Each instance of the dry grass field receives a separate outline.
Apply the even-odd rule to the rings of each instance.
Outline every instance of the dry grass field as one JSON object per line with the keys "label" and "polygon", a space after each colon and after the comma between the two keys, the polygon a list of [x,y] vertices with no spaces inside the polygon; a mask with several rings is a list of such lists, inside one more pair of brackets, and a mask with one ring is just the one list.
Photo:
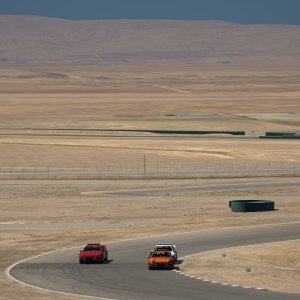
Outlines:
{"label": "dry grass field", "polygon": [[[26,182],[2,181],[0,187],[2,207],[0,217],[1,222],[0,227],[0,267],[2,271],[9,265],[21,259],[45,252],[84,244],[88,241],[108,241],[149,236],[174,232],[174,228],[179,232],[185,232],[227,227],[294,222],[299,221],[300,208],[298,197],[300,188],[289,188],[267,189],[239,191],[176,194],[169,193],[158,196],[138,196],[134,197],[122,196],[88,195],[83,192],[96,191],[103,191],[157,187],[170,187],[204,185],[208,183],[230,182],[232,180],[191,180],[119,181],[77,182],[79,183],[61,182]],[[278,211],[254,214],[236,214],[231,212],[228,207],[228,201],[235,197],[270,198],[275,200]],[[45,293],[29,288],[21,288],[1,275],[1,294],[0,299],[53,299],[53,295]],[[84,222],[91,220],[103,225],[93,225],[87,226]],[[34,225],[26,225],[16,226],[12,223],[30,222]],[[50,225],[42,225],[46,221],[57,222]],[[242,182],[249,182],[249,179],[238,179]],[[65,223],[73,221],[81,221],[81,223]],[[182,203],[184,197],[184,209]]]}
{"label": "dry grass field", "polygon": [[[173,69],[107,69],[82,69],[51,70],[9,69],[0,71],[0,116],[1,120],[0,133],[0,166],[29,166],[96,165],[104,162],[113,164],[132,163],[140,163],[146,153],[150,163],[192,163],[201,161],[236,162],[241,160],[258,161],[299,161],[298,141],[211,139],[184,139],[177,137],[166,139],[150,133],[106,132],[100,129],[129,130],[157,129],[172,130],[206,130],[245,131],[250,135],[258,135],[268,131],[300,131],[300,69]],[[139,140],[138,136],[150,137]]]}
{"label": "dry grass field", "polygon": [[180,269],[187,274],[213,281],[243,286],[263,288],[269,289],[275,291],[282,291],[300,293],[300,289],[299,285],[300,277],[299,271],[300,267],[299,263],[300,259],[300,240],[286,242],[233,248],[214,251],[200,255],[186,258]]}
{"label": "dry grass field", "polygon": [[[300,69],[226,69],[184,68],[180,69],[130,68],[95,68],[88,69],[24,69],[0,69],[0,167],[51,166],[121,165],[125,163],[142,164],[145,153],[149,164],[216,162],[231,162],[300,161],[299,140],[266,140],[218,136],[191,138],[174,137],[170,138],[147,133],[110,132],[100,130],[112,129],[226,130],[233,131],[246,131],[250,138],[266,131],[300,131]],[[66,183],[55,181],[48,184],[36,181],[33,185],[19,180],[16,184],[4,180],[0,180],[0,223],[34,222],[35,228],[0,228],[0,267],[2,271],[11,263],[39,253],[84,244],[87,239],[107,241],[153,235],[153,231],[164,233],[173,232],[175,225],[178,232],[233,226],[277,223],[299,221],[299,188],[216,193],[176,195],[169,194],[152,197],[110,197],[81,194],[91,191],[190,185],[204,185],[209,182],[201,179],[195,181],[173,180],[149,181],[120,181],[78,182]],[[228,200],[236,196],[274,198],[280,211],[256,214],[256,218],[245,215],[234,215],[228,209]],[[54,299],[53,295],[18,286],[1,275],[0,299]],[[108,226],[93,228],[83,227],[67,228],[64,221],[108,221]],[[41,228],[40,221],[63,222],[55,227]],[[173,211],[166,215],[160,205],[161,201]],[[109,221],[120,222],[120,226],[110,226]],[[185,200],[184,210],[181,205],[183,195]]]}

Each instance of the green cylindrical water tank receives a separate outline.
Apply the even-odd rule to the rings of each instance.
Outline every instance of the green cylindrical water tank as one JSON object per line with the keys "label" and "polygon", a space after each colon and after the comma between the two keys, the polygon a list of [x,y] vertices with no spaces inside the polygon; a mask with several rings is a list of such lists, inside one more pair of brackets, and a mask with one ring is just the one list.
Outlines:
{"label": "green cylindrical water tank", "polygon": [[233,201],[229,201],[229,206],[232,210],[234,212],[253,212],[266,211],[270,211],[274,210],[274,201],[266,200],[231,200]]}

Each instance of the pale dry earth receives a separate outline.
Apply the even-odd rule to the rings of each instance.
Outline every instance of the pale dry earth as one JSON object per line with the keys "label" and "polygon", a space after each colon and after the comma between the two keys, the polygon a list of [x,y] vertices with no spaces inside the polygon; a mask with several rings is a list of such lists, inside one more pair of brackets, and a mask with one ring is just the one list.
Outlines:
{"label": "pale dry earth", "polygon": [[85,69],[50,69],[44,71],[33,69],[2,69],[0,80],[0,115],[1,119],[0,134],[0,165],[4,167],[23,166],[59,166],[113,164],[143,164],[143,157],[147,154],[147,162],[151,164],[198,163],[220,162],[237,163],[247,160],[251,162],[278,161],[299,161],[298,141],[259,140],[241,139],[226,139],[222,136],[213,136],[189,139],[180,137],[160,135],[150,133],[130,132],[107,132],[100,129],[127,130],[201,130],[246,131],[247,136],[258,136],[268,131],[300,132],[300,71],[296,69],[177,69],[145,69],[130,68],[89,70]]}
{"label": "pale dry earth", "polygon": [[[205,185],[209,183],[225,182],[222,180],[159,180],[155,181],[100,181],[96,183],[74,185],[67,182],[57,184],[53,181],[45,184],[34,180],[31,184],[19,182],[2,181],[0,187],[2,208],[0,217],[1,223],[33,222],[37,229],[1,229],[1,257],[0,264],[2,272],[9,265],[19,260],[53,250],[82,245],[88,241],[108,241],[149,236],[174,232],[185,232],[228,227],[294,222],[299,221],[300,208],[298,198],[300,188],[289,188],[267,189],[240,191],[217,192],[174,194],[170,193],[158,196],[122,197],[101,195],[87,195],[82,193],[97,190],[104,191],[153,187]],[[278,210],[273,212],[264,212],[256,214],[236,214],[231,212],[228,207],[228,200],[235,198],[249,198],[253,199],[270,198],[275,199]],[[1,292],[0,299],[53,299],[54,295],[27,288],[23,288],[9,281],[1,275]],[[63,221],[79,221],[87,221],[91,220],[102,221],[127,221],[129,225],[116,227],[75,228],[64,228]],[[42,228],[38,225],[46,221],[62,223],[62,228],[50,229]],[[238,179],[237,182],[248,182],[248,179]],[[152,220],[151,227],[147,221]],[[55,297],[64,299],[61,295]]]}
{"label": "pale dry earth", "polygon": [[300,240],[249,246],[239,247],[213,251],[185,258],[183,263],[180,267],[180,270],[190,275],[216,282],[249,287],[263,288],[275,291],[282,291],[300,293],[299,283],[300,279]]}
{"label": "pale dry earth", "polygon": [[[282,161],[299,162],[299,141],[244,139],[228,139],[223,136],[212,136],[208,138],[190,139],[178,137],[157,139],[156,135],[142,133],[147,139],[140,139],[141,133],[104,132],[100,129],[235,130],[246,130],[250,136],[256,136],[267,131],[300,131],[300,90],[300,71],[296,68],[245,69],[171,68],[112,68],[101,66],[93,69],[73,68],[9,68],[0,70],[0,167],[79,166],[109,164],[116,166],[126,163],[141,165],[146,154],[148,164],[239,163],[243,161],[259,163],[268,161],[278,163]],[[152,197],[127,197],[88,195],[81,192],[116,190],[133,188],[170,187],[207,184],[206,180],[190,181],[102,181],[77,185],[58,182],[47,185],[41,184],[28,185],[23,181],[13,184],[9,181],[0,181],[0,223],[15,222],[63,222],[96,220],[101,221],[127,221],[126,226],[98,228],[75,228],[41,229],[37,225],[36,229],[1,230],[0,251],[0,264],[2,272],[10,264],[33,255],[53,250],[80,245],[93,240],[107,241],[148,236],[157,233],[179,232],[233,226],[281,223],[299,221],[299,188],[264,190],[180,195],[169,194]],[[273,198],[280,210],[252,215],[234,214],[228,210],[228,201],[235,197],[244,198]],[[0,299],[45,299],[62,298],[28,288],[22,288],[1,275],[1,288]],[[104,135],[97,138],[93,135]]]}
{"label": "pale dry earth", "polygon": [[102,138],[103,139],[57,139],[34,137],[24,138],[4,137],[0,139],[0,147],[1,151],[0,158],[2,167],[12,167],[16,166],[25,167],[49,167],[80,166],[123,165],[130,164],[138,166],[142,166],[144,162],[144,155],[146,155],[148,166],[162,164],[166,165],[179,164],[194,164],[198,165],[210,163],[212,165],[219,163],[225,163],[237,165],[250,164],[264,164],[267,162],[300,162],[300,157],[299,148],[300,144],[300,140],[291,141],[279,140],[206,140],[171,139],[161,140],[140,140],[136,139],[114,140]]}

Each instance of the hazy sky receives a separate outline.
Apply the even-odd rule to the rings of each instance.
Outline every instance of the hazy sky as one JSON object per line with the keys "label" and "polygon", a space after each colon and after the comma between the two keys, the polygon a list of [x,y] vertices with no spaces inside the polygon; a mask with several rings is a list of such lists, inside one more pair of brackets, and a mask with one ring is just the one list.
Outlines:
{"label": "hazy sky", "polygon": [[12,14],[39,15],[72,19],[186,19],[203,20],[210,19],[227,21],[241,23],[263,23],[286,24],[300,24],[300,0],[0,0],[0,14]]}

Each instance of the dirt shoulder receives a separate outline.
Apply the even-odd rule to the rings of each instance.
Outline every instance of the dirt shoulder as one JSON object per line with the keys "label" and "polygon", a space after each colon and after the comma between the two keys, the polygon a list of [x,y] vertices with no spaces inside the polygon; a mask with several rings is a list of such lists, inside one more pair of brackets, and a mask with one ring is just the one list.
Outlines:
{"label": "dirt shoulder", "polygon": [[233,248],[213,251],[185,258],[183,263],[180,267],[181,271],[187,274],[217,282],[244,286],[248,286],[260,288],[264,288],[275,291],[279,291],[300,293],[300,288],[299,284],[300,280],[300,240],[266,244]]}

